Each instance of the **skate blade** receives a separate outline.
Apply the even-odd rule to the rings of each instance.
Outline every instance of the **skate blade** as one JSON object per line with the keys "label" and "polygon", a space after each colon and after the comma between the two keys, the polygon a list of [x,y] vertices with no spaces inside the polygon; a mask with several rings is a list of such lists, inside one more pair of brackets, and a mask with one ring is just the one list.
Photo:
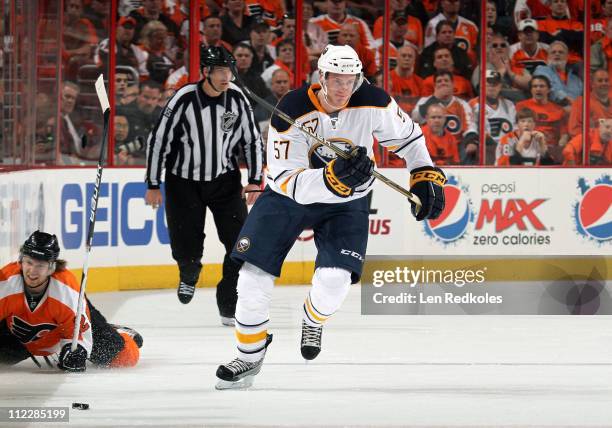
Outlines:
{"label": "skate blade", "polygon": [[221,323],[223,326],[234,327],[235,325],[235,318],[231,317],[225,317],[221,316]]}
{"label": "skate blade", "polygon": [[246,389],[253,385],[254,376],[247,376],[235,382],[229,381],[219,380],[214,389],[220,390],[224,390],[233,389],[235,390]]}

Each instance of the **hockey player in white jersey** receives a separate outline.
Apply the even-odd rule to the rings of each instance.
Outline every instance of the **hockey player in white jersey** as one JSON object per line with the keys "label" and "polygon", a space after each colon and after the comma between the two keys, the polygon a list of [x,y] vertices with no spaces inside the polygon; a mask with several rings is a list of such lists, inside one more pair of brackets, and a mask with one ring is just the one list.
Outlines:
{"label": "hockey player in white jersey", "polygon": [[317,250],[312,286],[303,306],[301,352],[306,360],[314,359],[320,353],[323,323],[339,309],[351,285],[359,281],[366,252],[368,233],[368,205],[366,196],[373,186],[373,138],[405,160],[411,175],[411,190],[422,202],[421,210],[411,209],[417,221],[437,218],[444,207],[444,186],[446,178],[442,170],[433,166],[421,130],[386,92],[364,81],[361,62],[352,47],[328,45],[318,60],[320,83],[289,92],[280,101],[277,108],[313,132],[352,154],[346,159],[339,157],[331,150],[275,115],[271,119],[267,145],[268,185],[251,210],[232,253],[234,259],[243,263],[238,280],[238,301],[235,314],[238,357],[217,369],[218,389],[248,387],[261,368],[266,350],[273,337],[268,333],[269,310],[274,280],[279,276],[284,259],[300,233],[307,228],[313,228]]}

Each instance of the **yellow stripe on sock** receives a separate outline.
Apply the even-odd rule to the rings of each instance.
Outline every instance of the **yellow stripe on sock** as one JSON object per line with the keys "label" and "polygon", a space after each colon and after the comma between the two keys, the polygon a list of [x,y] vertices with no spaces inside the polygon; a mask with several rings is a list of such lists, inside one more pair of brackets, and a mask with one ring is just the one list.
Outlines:
{"label": "yellow stripe on sock", "polygon": [[236,337],[240,343],[247,344],[257,343],[258,342],[266,339],[267,335],[267,330],[262,331],[262,332],[251,334],[247,334],[241,333],[237,330],[235,331]]}
{"label": "yellow stripe on sock", "polygon": [[311,316],[317,321],[321,322],[322,323],[326,321],[327,317],[321,317],[316,314],[310,303],[310,301],[308,297],[305,302],[306,303],[306,307]]}

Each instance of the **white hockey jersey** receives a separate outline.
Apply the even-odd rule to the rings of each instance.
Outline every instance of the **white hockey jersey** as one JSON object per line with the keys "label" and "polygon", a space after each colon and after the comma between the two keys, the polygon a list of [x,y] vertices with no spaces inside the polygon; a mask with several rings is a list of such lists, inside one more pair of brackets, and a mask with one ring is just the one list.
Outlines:
{"label": "white hockey jersey", "polygon": [[[499,144],[501,137],[514,130],[514,123],[516,123],[516,109],[514,103],[507,99],[502,97],[500,97],[497,108],[496,110],[488,104],[486,104],[485,116],[485,130],[486,134],[492,137],[495,142]],[[475,120],[479,120],[479,98],[475,98],[470,100],[469,104],[473,111]]]}
{"label": "white hockey jersey", "polygon": [[[373,158],[374,137],[382,145],[404,159],[409,170],[423,166],[434,165],[427,151],[422,131],[385,91],[365,82],[352,96],[346,108],[331,114],[325,112],[316,95],[321,85],[316,84],[290,92],[282,98],[277,107],[313,132],[325,138],[338,147],[347,150],[355,146],[366,147],[369,156]],[[284,121],[274,114],[271,119],[267,143],[268,183],[271,189],[302,204],[319,203],[341,203],[366,196],[371,189],[374,179],[356,189],[351,196],[341,197],[331,192],[325,184],[323,170],[326,164],[337,156],[333,151]]]}

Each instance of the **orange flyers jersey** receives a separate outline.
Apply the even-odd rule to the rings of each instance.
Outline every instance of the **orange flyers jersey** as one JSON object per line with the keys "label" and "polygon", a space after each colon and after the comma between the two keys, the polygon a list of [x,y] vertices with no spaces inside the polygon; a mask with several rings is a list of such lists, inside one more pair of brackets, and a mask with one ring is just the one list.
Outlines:
{"label": "orange flyers jersey", "polygon": [[391,83],[391,94],[403,110],[407,112],[411,112],[419,98],[423,95],[422,79],[414,73],[408,77],[400,77],[394,68],[390,73]]}
{"label": "orange flyers jersey", "polygon": [[326,14],[315,17],[311,18],[310,22],[320,27],[327,35],[329,44],[336,44],[337,39],[342,25],[348,23],[352,23],[357,24],[359,31],[361,45],[367,48],[371,48],[374,44],[374,39],[368,25],[361,19],[347,14],[343,22],[338,22],[332,19]]}
{"label": "orange flyers jersey", "polygon": [[538,103],[532,99],[527,99],[516,104],[516,110],[519,111],[524,108],[528,108],[535,112],[536,118],[536,130],[543,132],[546,137],[546,141],[548,145],[557,146],[562,135],[567,133],[567,124],[564,109],[556,104],[549,102],[543,105]]}
{"label": "orange flyers jersey", "polygon": [[422,128],[423,134],[425,138],[427,148],[434,164],[439,165],[458,164],[460,160],[458,149],[458,145],[456,139],[445,130],[442,136],[437,135],[430,129],[428,125],[424,125]]}
{"label": "orange flyers jersey", "polygon": [[[477,132],[477,130],[472,110],[467,102],[457,97],[453,96],[451,101],[445,105],[446,111],[446,116],[445,127],[449,133],[455,137],[456,141],[460,141],[463,136],[469,133]],[[412,119],[418,123],[425,123],[426,108],[432,103],[436,101],[433,96],[420,98],[412,112]]]}
{"label": "orange flyers jersey", "polygon": [[591,38],[591,44],[596,42],[605,36],[605,28],[607,24],[608,18],[600,18],[598,19],[592,19],[591,24],[590,32]]}
{"label": "orange flyers jersey", "polygon": [[546,65],[548,56],[548,45],[543,43],[538,43],[538,46],[534,55],[530,56],[526,51],[522,49],[520,43],[516,43],[510,46],[510,59],[512,70],[528,70],[532,75],[537,65]]}
{"label": "orange flyers jersey", "polygon": [[[459,75],[454,74],[453,77],[453,88],[454,86],[453,95],[466,100],[472,98],[474,95],[472,87],[470,82],[465,78]],[[432,95],[434,91],[434,84],[433,80],[434,76],[430,75],[423,80],[423,92],[425,96]]]}
{"label": "orange flyers jersey", "polygon": [[[468,52],[470,56],[475,58],[475,48],[478,42],[478,37],[479,33],[478,28],[473,22],[463,17],[459,16],[455,28],[456,45]],[[435,29],[437,24],[441,21],[446,19],[442,13],[439,13],[428,22],[425,32],[425,41],[424,46],[426,47],[435,42]]]}
{"label": "orange flyers jersey", "polygon": [[547,18],[548,19],[538,20],[538,30],[541,32],[545,32],[554,35],[557,31],[562,30],[568,30],[573,31],[582,32],[584,27],[582,23],[576,20]]}
{"label": "orange flyers jersey", "polygon": [[[594,127],[597,126],[597,121],[602,118],[608,119],[612,118],[612,100],[609,100],[608,105],[603,104],[599,99],[592,95],[590,101],[590,127]],[[568,124],[568,132],[573,136],[582,133],[583,119],[582,121],[583,111],[582,105],[584,97],[580,96],[573,101],[571,109]]]}
{"label": "orange flyers jersey", "polygon": [[[6,320],[9,329],[25,346],[32,355],[39,356],[45,356],[59,352],[64,345],[72,341],[74,322],[76,316],[80,286],[73,274],[69,271],[65,270],[53,273],[44,296],[32,312],[29,307],[24,290],[24,284],[19,263],[14,262],[7,265],[0,270],[0,320]],[[86,349],[89,356],[91,352],[93,342],[89,312],[88,309],[81,319],[81,331],[78,343]]]}
{"label": "orange flyers jersey", "polygon": [[[418,51],[422,50],[423,46],[423,30],[421,22],[413,16],[409,15],[407,17],[407,22],[406,26],[407,30],[405,37],[407,41],[415,45],[418,49]],[[373,35],[375,39],[383,39],[383,25],[384,17],[382,16],[378,17],[374,24]]]}
{"label": "orange flyers jersey", "polygon": [[[486,104],[485,116],[486,118],[486,133],[494,139],[496,143],[499,143],[501,138],[506,134],[512,131],[515,123],[516,123],[516,109],[514,103],[509,100],[504,98],[500,98],[496,110],[488,104]],[[468,102],[474,113],[475,120],[478,121],[479,115],[479,98],[475,98]]]}
{"label": "orange flyers jersey", "polygon": [[245,2],[247,10],[247,15],[257,17],[261,16],[264,22],[273,28],[277,27],[280,23],[285,12],[282,2],[279,0],[246,0]]}

